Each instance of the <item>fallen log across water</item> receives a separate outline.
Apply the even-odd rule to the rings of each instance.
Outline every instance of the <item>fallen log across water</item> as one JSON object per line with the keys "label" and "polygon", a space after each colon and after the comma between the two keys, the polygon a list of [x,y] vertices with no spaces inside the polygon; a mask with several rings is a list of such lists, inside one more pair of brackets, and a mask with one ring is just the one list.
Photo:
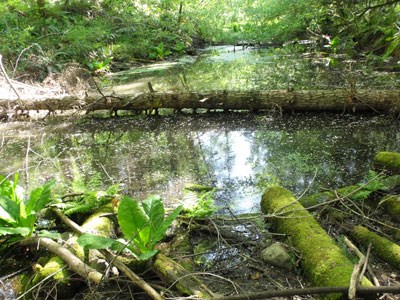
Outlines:
{"label": "fallen log across water", "polygon": [[71,96],[60,99],[48,99],[31,101],[27,100],[0,100],[0,108],[6,110],[10,108],[18,110],[46,110],[51,112],[58,110],[83,110],[88,112],[99,110],[132,110],[139,111],[151,109],[167,108],[179,110],[184,109],[198,109],[249,110],[307,111],[360,112],[372,111],[382,113],[400,113],[400,90],[358,90],[354,91],[343,89],[337,90],[306,90],[292,91],[282,90],[260,91],[214,91],[201,93],[193,92],[152,92],[128,95],[90,95],[83,99],[79,99]]}

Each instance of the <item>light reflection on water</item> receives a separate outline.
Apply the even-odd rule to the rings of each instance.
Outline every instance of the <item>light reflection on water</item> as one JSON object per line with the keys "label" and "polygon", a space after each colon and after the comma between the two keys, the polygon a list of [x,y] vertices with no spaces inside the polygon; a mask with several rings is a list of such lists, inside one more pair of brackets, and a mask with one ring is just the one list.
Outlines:
{"label": "light reflection on water", "polygon": [[[42,126],[38,124],[15,130],[2,130],[0,173],[7,174],[21,170],[21,183],[28,176],[29,187],[33,187],[49,178],[55,178],[61,187],[70,188],[72,179],[80,174],[87,182],[99,173],[105,186],[118,182],[122,184],[125,193],[143,199],[150,194],[159,194],[172,206],[180,201],[183,188],[186,183],[196,183],[215,186],[221,189],[216,194],[220,207],[228,207],[235,212],[257,211],[262,193],[268,186],[279,184],[299,195],[306,189],[308,193],[355,183],[364,178],[377,151],[387,150],[400,151],[400,120],[382,116],[302,115],[287,115],[282,118],[264,115],[244,114],[214,114],[181,116],[153,117],[134,119],[124,118],[104,120],[91,120],[84,124],[73,125],[57,124]],[[29,167],[28,172],[24,171],[27,163]]]}

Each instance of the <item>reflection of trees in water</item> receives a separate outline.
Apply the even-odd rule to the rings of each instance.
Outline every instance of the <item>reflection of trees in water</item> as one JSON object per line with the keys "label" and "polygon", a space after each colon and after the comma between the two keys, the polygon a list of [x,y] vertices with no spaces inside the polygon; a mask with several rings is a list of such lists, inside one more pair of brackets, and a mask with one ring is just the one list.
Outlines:
{"label": "reflection of trees in water", "polygon": [[[335,129],[330,127],[311,130],[299,130],[287,132],[265,131],[257,132],[252,151],[252,155],[255,159],[256,171],[260,188],[263,189],[267,186],[278,183],[297,193],[301,193],[312,183],[308,193],[321,189],[338,187],[360,181],[371,167],[371,161],[375,153],[382,150],[382,146],[391,148],[387,143],[389,137],[379,130],[376,131],[369,127],[358,128],[354,127],[344,127]],[[393,144],[399,143],[393,140]]]}
{"label": "reflection of trees in water", "polygon": [[[180,119],[158,119],[159,124],[154,124],[152,119],[136,120],[127,125],[113,120],[107,123],[96,121],[92,127],[84,126],[56,131],[49,127],[47,132],[30,136],[29,167],[30,183],[32,187],[42,183],[49,178],[55,178],[59,184],[69,188],[71,180],[80,173],[87,183],[94,175],[101,174],[105,185],[119,182],[124,183],[125,192],[145,197],[150,193],[168,193],[168,197],[177,198],[185,183],[189,182],[216,185],[224,190],[218,194],[223,204],[245,207],[258,204],[260,194],[269,184],[281,184],[296,193],[301,193],[311,182],[317,169],[316,177],[310,191],[346,185],[359,181],[370,167],[370,161],[378,150],[400,151],[400,138],[396,121],[392,120],[382,123],[356,117],[327,117],[323,116],[307,117],[298,116],[272,120],[264,116],[244,115],[221,115],[208,116],[184,117]],[[4,135],[1,151],[0,173],[7,174],[24,168],[28,137],[16,138],[11,135]]]}

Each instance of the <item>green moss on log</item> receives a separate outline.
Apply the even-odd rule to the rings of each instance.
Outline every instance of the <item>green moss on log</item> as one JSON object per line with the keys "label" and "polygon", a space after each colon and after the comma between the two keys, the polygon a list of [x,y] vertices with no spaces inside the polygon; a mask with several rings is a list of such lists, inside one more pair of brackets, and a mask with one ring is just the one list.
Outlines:
{"label": "green moss on log", "polygon": [[397,174],[400,174],[400,153],[394,152],[378,152],[374,159],[374,164],[376,168],[390,171]]}
{"label": "green moss on log", "polygon": [[352,234],[360,243],[366,247],[370,244],[372,244],[372,253],[379,257],[381,259],[385,261],[400,271],[400,246],[393,242],[368,230],[368,229],[360,225],[353,227]]}
{"label": "green moss on log", "polygon": [[194,295],[200,298],[204,298],[206,299],[215,297],[212,291],[208,289],[208,287],[193,274],[191,274],[179,264],[171,259],[160,253],[156,257],[153,265],[153,269],[158,276],[165,282],[168,284],[174,284],[177,289],[182,293],[188,295]]}
{"label": "green moss on log", "polygon": [[360,190],[360,186],[354,185],[350,186],[349,186],[338,189],[336,192],[332,191],[328,191],[308,196],[303,197],[299,200],[301,204],[305,207],[310,207],[324,203],[328,201],[337,199],[339,197],[337,196],[344,197],[351,197],[355,192]]}
{"label": "green moss on log", "polygon": [[[294,246],[300,251],[302,258],[302,265],[307,276],[314,286],[348,286],[353,269],[353,264],[342,249],[339,247],[323,229],[309,212],[299,203],[289,191],[279,187],[273,187],[266,191],[262,197],[261,208],[263,213],[271,215],[271,220],[279,232],[288,234],[290,237]],[[334,294],[326,297],[326,299],[339,299],[341,295]],[[371,284],[365,277],[361,285],[370,286]]]}
{"label": "green moss on log", "polygon": [[382,207],[391,217],[397,221],[400,221],[400,195],[387,195],[380,200],[378,206]]}
{"label": "green moss on log", "polygon": [[65,262],[59,257],[56,256],[51,258],[42,266],[38,263],[34,265],[34,269],[35,275],[32,281],[32,286],[38,283],[47,277],[51,275],[56,282],[67,284],[69,276],[67,269],[65,269]]}

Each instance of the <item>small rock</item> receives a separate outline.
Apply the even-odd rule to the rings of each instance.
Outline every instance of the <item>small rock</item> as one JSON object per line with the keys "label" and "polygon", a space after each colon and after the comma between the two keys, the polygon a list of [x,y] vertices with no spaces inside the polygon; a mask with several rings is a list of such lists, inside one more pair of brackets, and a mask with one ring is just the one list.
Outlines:
{"label": "small rock", "polygon": [[285,269],[290,269],[292,268],[292,264],[290,255],[289,255],[287,250],[287,246],[281,243],[275,243],[265,249],[261,252],[261,256],[262,260],[274,266],[279,267]]}

